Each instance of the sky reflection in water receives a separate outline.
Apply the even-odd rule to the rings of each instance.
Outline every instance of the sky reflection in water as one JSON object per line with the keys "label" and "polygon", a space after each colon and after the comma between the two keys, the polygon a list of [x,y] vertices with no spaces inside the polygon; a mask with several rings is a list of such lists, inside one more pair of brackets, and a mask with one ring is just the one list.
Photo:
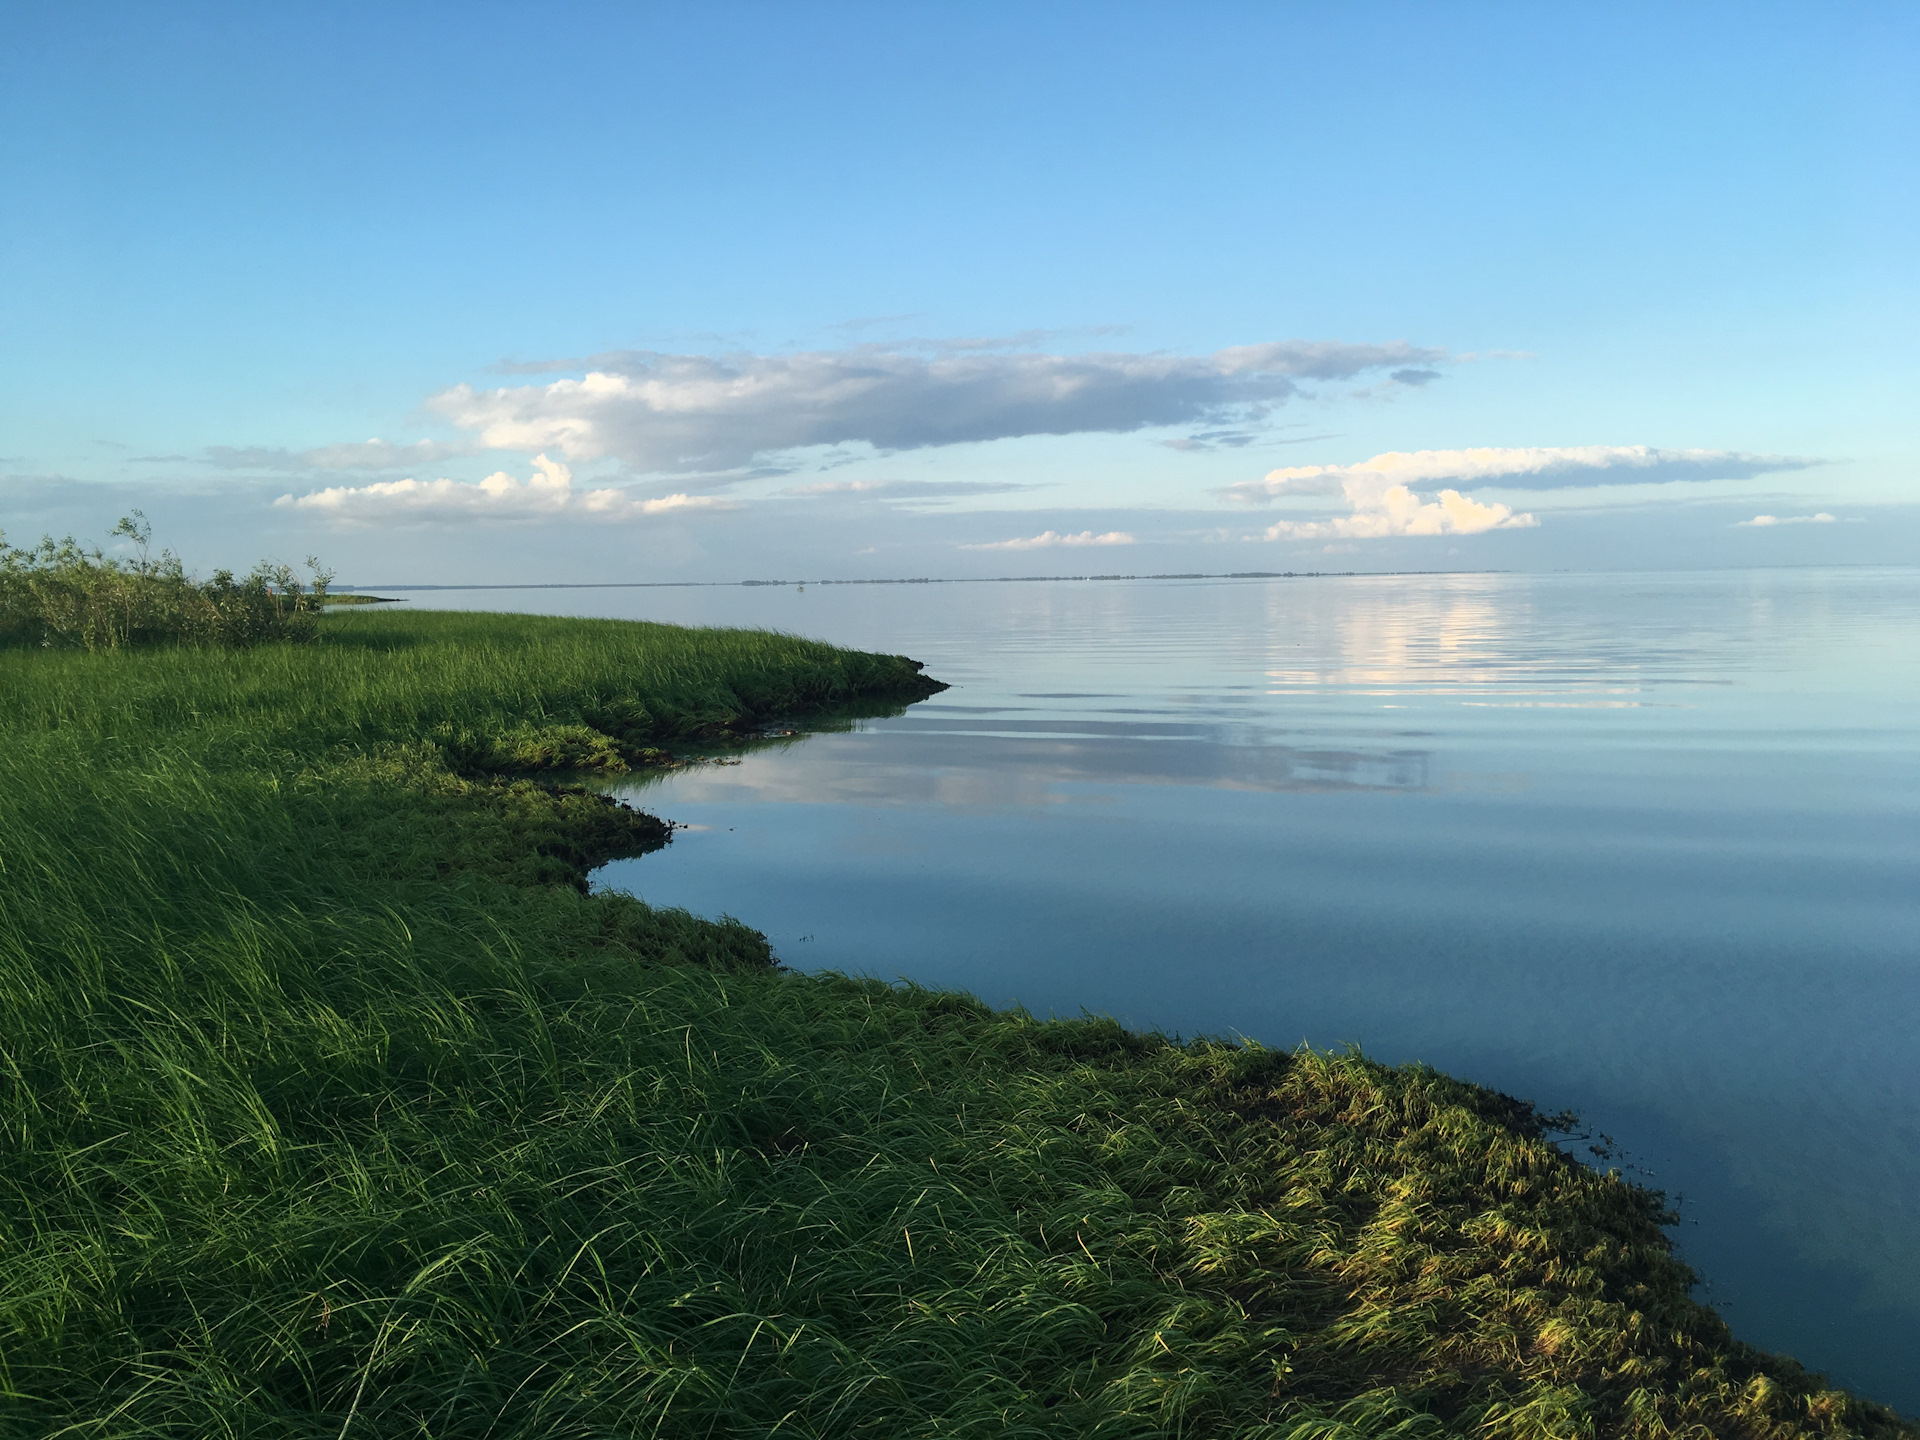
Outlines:
{"label": "sky reflection in water", "polygon": [[1840,570],[1589,576],[1368,577],[1256,581],[472,593],[434,601],[779,627],[918,657],[955,688],[907,712],[627,788],[637,803],[695,827],[660,854],[607,868],[601,882],[703,913],[729,912],[765,930],[788,963],[911,978],[1059,1014],[1089,1009],[1180,1032],[1242,1033],[1275,1045],[1359,1043],[1384,1060],[1415,1060],[1584,1116],[1622,1143],[1642,1179],[1684,1197],[1680,1244],[1743,1339],[1788,1351],[1881,1399],[1920,1412],[1920,784],[1920,572]]}

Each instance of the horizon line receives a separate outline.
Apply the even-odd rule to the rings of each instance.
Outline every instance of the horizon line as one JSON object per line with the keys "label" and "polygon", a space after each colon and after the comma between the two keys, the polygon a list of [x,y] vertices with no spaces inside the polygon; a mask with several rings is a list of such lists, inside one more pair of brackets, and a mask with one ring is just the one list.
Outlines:
{"label": "horizon line", "polygon": [[730,581],[454,583],[338,584],[331,588],[343,593],[376,590],[426,591],[459,590],[527,590],[625,588],[727,588],[823,585],[966,584],[1164,580],[1312,578],[1344,578],[1366,576],[1501,574],[1514,572],[1493,569],[1469,570],[1440,570],[1236,572],[1183,572],[1144,574],[1037,575],[984,577],[923,577],[828,579],[751,579]]}

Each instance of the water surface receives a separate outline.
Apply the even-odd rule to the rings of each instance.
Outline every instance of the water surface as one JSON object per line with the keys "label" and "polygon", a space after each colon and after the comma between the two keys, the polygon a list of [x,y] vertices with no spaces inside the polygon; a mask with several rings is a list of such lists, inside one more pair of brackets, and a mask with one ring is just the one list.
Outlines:
{"label": "water surface", "polygon": [[1140,1027],[1251,1036],[1272,1045],[1359,1043],[1382,1060],[1415,1060],[1583,1116],[1621,1145],[1631,1174],[1681,1199],[1680,1247],[1737,1333],[1910,1412],[1920,1412],[1920,703],[1920,571],[1783,570],[1755,572],[435,593],[415,602],[772,626],[915,657],[953,688],[907,713],[627,787],[634,802],[690,826],[666,852],[607,867],[600,882],[703,913],[731,913],[767,932],[785,961],[950,986],[1045,1013],[1108,1012]]}

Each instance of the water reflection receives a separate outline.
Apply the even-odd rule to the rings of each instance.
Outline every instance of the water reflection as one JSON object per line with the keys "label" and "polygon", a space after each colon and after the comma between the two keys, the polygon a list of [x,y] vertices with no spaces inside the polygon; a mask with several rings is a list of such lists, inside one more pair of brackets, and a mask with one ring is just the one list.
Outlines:
{"label": "water reflection", "polygon": [[[1089,788],[1107,785],[1190,785],[1261,791],[1422,790],[1430,788],[1430,756],[1417,749],[1341,751],[1245,741],[1223,742],[1211,727],[1159,725],[1148,736],[1115,729],[1100,735],[1097,723],[1072,725],[1070,733],[1056,733],[1044,722],[1017,729],[1013,722],[981,722],[925,730],[895,729],[849,739],[817,736],[802,755],[757,754],[741,765],[704,767],[629,784],[630,791],[669,789],[677,804],[779,802],[962,806],[1038,805],[1085,802],[1095,798]],[[1473,772],[1448,772],[1441,780],[1448,788],[1524,788],[1525,776],[1491,777]],[[647,804],[667,803],[650,794]]]}
{"label": "water reflection", "polygon": [[603,877],[655,900],[736,915],[766,930],[788,962],[911,977],[1070,1014],[1085,1006],[1175,1030],[1248,1033],[1273,1043],[1359,1041],[1387,1060],[1415,1059],[1591,1117],[1660,1185],[1685,1197],[1680,1242],[1743,1337],[1792,1352],[1881,1398],[1920,1412],[1920,925],[1919,576],[1908,570],[1691,575],[1393,577],[1224,584],[962,586],[781,592],[614,592],[650,618],[768,624],[916,656],[956,688],[899,716],[668,777],[645,788],[648,808],[707,827]]}

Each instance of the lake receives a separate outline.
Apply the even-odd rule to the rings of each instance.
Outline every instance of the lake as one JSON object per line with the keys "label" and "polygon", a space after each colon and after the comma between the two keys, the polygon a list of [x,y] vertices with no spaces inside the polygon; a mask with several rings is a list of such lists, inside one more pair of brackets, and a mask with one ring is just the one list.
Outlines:
{"label": "lake", "polygon": [[1736,1333],[1908,1412],[1920,1412],[1920,570],[1813,570],[413,592],[413,603],[771,627],[915,657],[953,688],[905,712],[624,786],[632,802],[688,826],[665,852],[606,867],[598,883],[762,928],[786,963],[950,986],[1043,1014],[1110,1013],[1135,1026],[1330,1047],[1354,1043],[1387,1062],[1414,1060],[1582,1117],[1604,1159],[1678,1202],[1677,1244]]}

